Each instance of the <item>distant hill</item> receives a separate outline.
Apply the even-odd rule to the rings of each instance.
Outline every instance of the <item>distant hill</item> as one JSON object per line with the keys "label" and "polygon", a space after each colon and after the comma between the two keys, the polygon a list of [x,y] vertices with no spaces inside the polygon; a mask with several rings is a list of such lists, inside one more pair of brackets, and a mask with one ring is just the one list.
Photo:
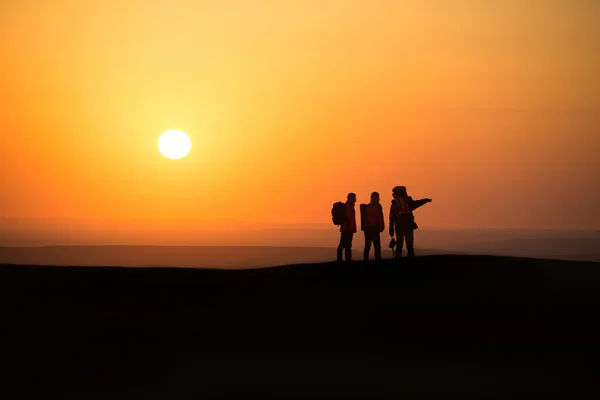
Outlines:
{"label": "distant hill", "polygon": [[339,265],[335,263],[311,264],[235,271],[221,270],[166,268],[96,268],[21,266],[0,266],[0,314],[4,347],[0,359],[0,382],[4,393],[18,393],[20,398],[46,397],[100,399],[140,399],[240,397],[312,397],[415,398],[466,397],[473,398],[599,398],[597,381],[600,371],[600,355],[597,344],[600,328],[595,317],[600,314],[600,263],[589,263],[486,256],[431,256],[369,264]]}
{"label": "distant hill", "polygon": [[[336,261],[336,248],[309,247],[217,246],[213,247],[201,246],[48,246],[46,247],[0,247],[0,264],[56,265],[61,266],[106,266],[151,267],[215,268],[226,269],[255,268],[291,264],[312,263]],[[440,254],[445,252],[432,250],[419,250],[420,255]],[[354,259],[359,260],[363,259],[362,251],[354,251]],[[382,255],[389,258],[393,255],[388,248]]]}
{"label": "distant hill", "polygon": [[467,243],[458,246],[461,250],[472,253],[500,255],[505,256],[549,258],[571,260],[600,262],[600,236],[596,237],[566,237],[544,238],[529,238],[506,240],[483,241],[479,242]]}

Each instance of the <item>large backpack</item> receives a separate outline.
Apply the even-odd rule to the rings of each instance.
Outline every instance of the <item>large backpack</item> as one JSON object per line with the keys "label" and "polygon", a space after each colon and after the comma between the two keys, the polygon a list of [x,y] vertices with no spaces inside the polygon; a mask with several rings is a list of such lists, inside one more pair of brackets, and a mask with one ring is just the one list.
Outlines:
{"label": "large backpack", "polygon": [[392,200],[398,205],[399,213],[392,217],[397,225],[401,226],[405,229],[415,230],[418,229],[418,225],[415,223],[415,219],[413,214],[409,207],[408,198],[404,198],[402,203],[396,199]]}
{"label": "large backpack", "polygon": [[332,211],[332,220],[334,225],[343,225],[346,221],[347,223],[346,207],[345,203],[341,202],[337,202],[333,204]]}
{"label": "large backpack", "polygon": [[383,210],[381,204],[371,203],[369,205],[365,205],[364,210],[364,228],[366,229],[381,228],[380,223],[383,218]]}

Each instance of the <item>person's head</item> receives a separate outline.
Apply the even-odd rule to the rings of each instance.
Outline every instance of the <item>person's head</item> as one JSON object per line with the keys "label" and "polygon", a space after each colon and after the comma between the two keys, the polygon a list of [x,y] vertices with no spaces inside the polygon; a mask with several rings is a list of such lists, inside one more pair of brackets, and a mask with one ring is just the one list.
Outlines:
{"label": "person's head", "polygon": [[357,197],[355,193],[349,193],[347,196],[347,201],[352,204],[355,204],[357,200]]}
{"label": "person's head", "polygon": [[395,198],[405,196],[407,196],[407,190],[405,186],[397,186],[393,188],[393,197]]}
{"label": "person's head", "polygon": [[372,203],[378,203],[380,200],[380,196],[378,192],[373,192],[370,197]]}

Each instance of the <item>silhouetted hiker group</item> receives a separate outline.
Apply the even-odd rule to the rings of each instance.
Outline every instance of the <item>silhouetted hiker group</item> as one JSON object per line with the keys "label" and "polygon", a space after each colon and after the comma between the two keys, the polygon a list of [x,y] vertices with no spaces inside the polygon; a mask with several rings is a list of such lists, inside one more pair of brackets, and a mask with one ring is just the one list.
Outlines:
{"label": "silhouetted hiker group", "polygon": [[[414,257],[414,230],[418,228],[413,215],[413,210],[433,200],[428,198],[415,200],[407,194],[406,186],[395,186],[392,191],[393,200],[391,202],[389,217],[389,232],[391,239],[390,246],[394,252],[395,258],[401,258],[404,244],[406,241],[407,257]],[[365,237],[364,260],[368,261],[371,248],[373,246],[376,260],[381,260],[381,240],[380,235],[385,229],[384,215],[379,193],[373,191],[369,204],[360,204],[360,225]],[[352,262],[352,243],[354,234],[357,230],[355,207],[357,197],[355,193],[348,193],[346,203],[338,202],[333,205],[332,214],[333,223],[340,226],[340,241],[337,251],[337,262],[343,262],[343,252],[347,262]]]}

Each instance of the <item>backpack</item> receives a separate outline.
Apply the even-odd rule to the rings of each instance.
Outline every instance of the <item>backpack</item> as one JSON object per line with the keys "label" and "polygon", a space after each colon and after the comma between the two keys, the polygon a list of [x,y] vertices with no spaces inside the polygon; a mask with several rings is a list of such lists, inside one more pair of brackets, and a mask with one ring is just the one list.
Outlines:
{"label": "backpack", "polygon": [[382,206],[379,204],[370,203],[369,205],[365,205],[364,217],[364,224],[365,228],[380,228],[380,220],[383,216]]}
{"label": "backpack", "polygon": [[403,205],[401,205],[399,201],[395,198],[394,200],[398,206],[399,210],[398,214],[392,217],[398,226],[402,226],[406,229],[414,230],[418,229],[418,225],[415,223],[415,219],[411,209],[410,211],[408,200],[408,196],[407,198],[403,200]]}
{"label": "backpack", "polygon": [[346,208],[346,204],[342,202],[337,202],[333,204],[332,211],[332,220],[334,225],[342,225],[347,221]]}

